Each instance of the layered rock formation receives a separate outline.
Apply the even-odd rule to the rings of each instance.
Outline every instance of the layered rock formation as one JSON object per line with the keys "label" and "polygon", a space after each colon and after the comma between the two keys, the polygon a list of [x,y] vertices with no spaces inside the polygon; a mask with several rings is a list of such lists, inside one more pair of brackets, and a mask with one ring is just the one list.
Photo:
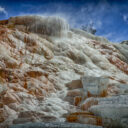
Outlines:
{"label": "layered rock formation", "polygon": [[86,124],[96,127],[100,126],[103,127],[118,127],[116,126],[127,128],[128,126],[128,104],[127,100],[128,90],[128,67],[127,44],[114,44],[103,38],[89,34],[81,30],[73,29],[69,29],[69,25],[63,19],[55,17],[24,16],[23,16],[18,17],[13,17],[4,21],[0,21],[0,127],[3,128],[15,124],[20,124],[30,122],[68,122]]}

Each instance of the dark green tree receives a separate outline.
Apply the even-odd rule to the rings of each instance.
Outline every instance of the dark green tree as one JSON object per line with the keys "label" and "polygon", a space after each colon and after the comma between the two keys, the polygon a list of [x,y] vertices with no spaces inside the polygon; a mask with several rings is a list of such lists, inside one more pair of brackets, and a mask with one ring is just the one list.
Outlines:
{"label": "dark green tree", "polygon": [[96,29],[94,27],[94,23],[89,23],[91,24],[82,25],[81,29],[92,34],[95,34],[96,33]]}

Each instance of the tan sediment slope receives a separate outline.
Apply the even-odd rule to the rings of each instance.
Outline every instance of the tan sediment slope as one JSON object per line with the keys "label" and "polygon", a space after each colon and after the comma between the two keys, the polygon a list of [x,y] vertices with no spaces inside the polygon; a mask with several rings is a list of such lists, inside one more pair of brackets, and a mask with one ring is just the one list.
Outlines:
{"label": "tan sediment slope", "polygon": [[57,17],[24,16],[17,17],[13,17],[4,21],[0,21],[0,126],[3,127],[7,125],[24,123],[27,122],[48,122],[57,121],[66,122],[64,121],[72,122],[76,122],[80,123],[111,127],[112,125],[116,127],[115,122],[118,120],[120,126],[127,127],[128,112],[128,103],[127,99],[128,89],[128,66],[127,49],[121,50],[125,47],[121,44],[114,44],[102,37],[97,37],[81,30],[71,29],[70,31],[69,26],[65,20]]}

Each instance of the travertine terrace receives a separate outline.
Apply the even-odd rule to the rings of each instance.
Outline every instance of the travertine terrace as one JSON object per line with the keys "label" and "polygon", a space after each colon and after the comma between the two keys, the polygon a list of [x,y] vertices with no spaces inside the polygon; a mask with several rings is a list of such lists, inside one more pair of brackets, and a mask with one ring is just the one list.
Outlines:
{"label": "travertine terrace", "polygon": [[115,44],[102,37],[98,37],[77,29],[70,29],[68,23],[63,19],[56,17],[25,16],[20,16],[18,17],[12,17],[8,20],[0,21],[0,128],[4,128],[13,124],[19,124],[29,122],[65,122],[87,124],[92,125],[95,127],[118,127],[116,126],[127,128],[128,126],[128,51],[128,47],[127,43]]}

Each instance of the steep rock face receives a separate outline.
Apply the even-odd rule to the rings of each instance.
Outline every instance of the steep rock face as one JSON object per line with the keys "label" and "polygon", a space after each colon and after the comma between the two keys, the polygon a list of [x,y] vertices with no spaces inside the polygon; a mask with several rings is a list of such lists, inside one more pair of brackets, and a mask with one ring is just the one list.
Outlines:
{"label": "steep rock face", "polygon": [[[68,25],[63,19],[51,17],[52,18],[47,17],[25,16],[10,18],[9,20],[0,22],[0,91],[0,126],[4,127],[7,125],[30,122],[49,122],[59,121],[63,122],[65,121],[83,123],[103,126],[104,117],[100,113],[99,99],[94,97],[112,97],[115,95],[127,94],[128,78],[128,66],[127,62],[122,60],[127,60],[127,56],[122,53],[116,46],[101,37],[95,37],[81,30],[69,30]],[[81,79],[84,75],[86,78],[85,85]],[[107,106],[103,110],[109,111],[111,106]],[[106,104],[107,98],[102,98],[106,100],[102,105]],[[90,96],[95,98],[90,100],[89,101]],[[107,80],[107,84],[103,83]],[[102,77],[104,80],[100,81]],[[110,124],[111,121],[106,123]],[[93,84],[90,84],[92,80]],[[126,109],[127,111],[127,104]]]}

